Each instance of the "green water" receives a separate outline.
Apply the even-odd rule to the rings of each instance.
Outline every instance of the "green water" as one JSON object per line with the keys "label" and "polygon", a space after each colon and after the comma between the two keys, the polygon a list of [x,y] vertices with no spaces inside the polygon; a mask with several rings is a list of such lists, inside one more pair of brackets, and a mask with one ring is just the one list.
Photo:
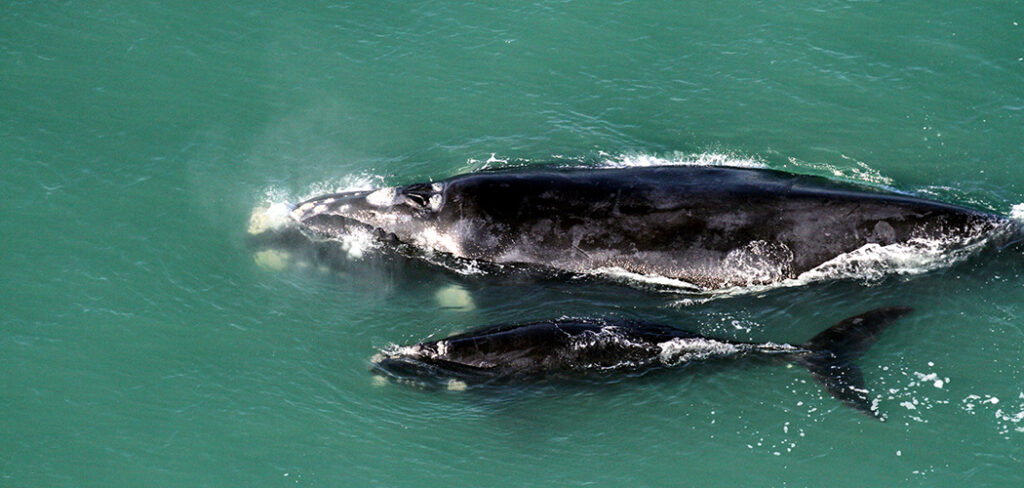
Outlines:
{"label": "green water", "polygon": [[[364,257],[329,268],[260,265],[245,238],[251,209],[359,182],[403,183],[493,166],[557,162],[601,165],[693,161],[751,165],[857,180],[1005,213],[1024,200],[1024,4],[1017,2],[467,2],[126,2],[6,3],[0,13],[0,483],[4,486],[823,486],[1019,486],[1024,480],[1024,254],[1020,246],[988,253],[940,270],[873,281],[841,280],[685,305],[677,295],[600,282],[464,276],[425,264]],[[716,336],[746,340],[800,341],[844,317],[881,305],[908,305],[917,310],[889,331],[862,362],[870,389],[889,421],[881,424],[837,404],[800,369],[769,363],[724,364],[595,385],[535,385],[487,395],[374,385],[368,358],[381,348],[488,324],[567,315],[614,316],[672,323]]]}

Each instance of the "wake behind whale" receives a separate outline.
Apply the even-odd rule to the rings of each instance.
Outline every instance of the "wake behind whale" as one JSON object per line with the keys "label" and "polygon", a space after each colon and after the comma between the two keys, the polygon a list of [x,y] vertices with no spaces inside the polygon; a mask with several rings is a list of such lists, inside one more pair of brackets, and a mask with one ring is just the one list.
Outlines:
{"label": "wake behind whale", "polygon": [[368,230],[380,239],[413,248],[429,259],[447,257],[460,262],[527,266],[582,275],[597,274],[666,283],[700,292],[776,285],[881,270],[891,261],[909,255],[930,260],[922,268],[959,259],[1014,228],[1007,217],[983,211],[825,179],[764,169],[696,166],[656,166],[607,169],[523,169],[477,172],[436,182],[325,195],[300,203],[289,215],[304,229],[319,237],[340,238]]}

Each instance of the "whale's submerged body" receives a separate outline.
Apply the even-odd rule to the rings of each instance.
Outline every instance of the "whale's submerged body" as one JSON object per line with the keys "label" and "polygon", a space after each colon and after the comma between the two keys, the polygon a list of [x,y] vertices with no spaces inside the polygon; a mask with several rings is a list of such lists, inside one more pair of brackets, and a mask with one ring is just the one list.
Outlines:
{"label": "whale's submerged body", "polygon": [[667,166],[618,169],[523,169],[471,173],[436,182],[321,196],[299,204],[290,215],[304,228],[326,237],[339,237],[355,227],[371,229],[379,235],[427,251],[486,263],[534,265],[565,272],[588,273],[604,269],[618,269],[640,275],[673,278],[707,289],[756,284],[769,284],[792,278],[864,247],[925,244],[941,252],[964,249],[988,238],[1008,223],[1005,217],[978,210],[824,179],[769,170],[721,167]]}
{"label": "whale's submerged body", "polygon": [[845,404],[870,415],[881,417],[866,388],[862,372],[853,362],[872,345],[883,330],[911,310],[907,308],[880,308],[842,321],[800,345],[738,342],[710,338],[672,327],[651,324],[593,319],[562,319],[524,324],[486,327],[440,340],[393,348],[373,357],[374,369],[388,377],[425,385],[468,386],[548,377],[573,376],[621,371],[640,371],[691,364],[713,359],[738,358],[748,356],[773,356],[805,366],[830,394]]}

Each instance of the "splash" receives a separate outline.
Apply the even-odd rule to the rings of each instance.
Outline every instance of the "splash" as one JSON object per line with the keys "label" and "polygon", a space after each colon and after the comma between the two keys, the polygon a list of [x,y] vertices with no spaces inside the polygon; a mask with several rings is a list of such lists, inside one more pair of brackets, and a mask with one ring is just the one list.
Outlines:
{"label": "splash", "polygon": [[626,153],[613,156],[602,152],[597,166],[603,168],[619,168],[665,166],[721,166],[745,168],[768,168],[767,164],[759,158],[741,156],[730,153],[707,152],[703,153],[688,153],[676,152],[666,157],[642,153]]}
{"label": "splash", "polygon": [[348,175],[336,180],[327,180],[310,185],[307,189],[300,193],[291,196],[291,202],[298,202],[326,194],[356,191],[369,190],[384,186],[385,177],[381,175],[363,174]]}
{"label": "splash", "polygon": [[705,303],[715,299],[763,292],[775,289],[801,286],[818,282],[847,279],[875,283],[888,276],[919,274],[950,266],[967,258],[984,246],[989,240],[985,238],[970,240],[956,239],[929,239],[917,238],[907,242],[888,245],[868,244],[851,252],[840,255],[795,277],[764,285],[745,285],[702,291],[701,296],[684,298],[671,304],[677,306],[687,306]]}
{"label": "splash", "polygon": [[[703,152],[699,153],[673,152],[661,155],[638,152],[630,152],[615,154],[599,150],[595,155],[588,156],[553,154],[546,162],[554,162],[554,167],[565,168],[592,168],[607,169],[660,166],[714,166],[748,168],[767,168],[768,164],[760,158],[725,152]],[[488,170],[526,167],[534,163],[531,159],[502,156],[493,153],[485,160],[469,158],[456,174],[463,174]]]}
{"label": "splash", "polygon": [[879,171],[870,167],[867,163],[852,158],[845,155],[840,155],[843,159],[854,162],[854,167],[841,167],[826,163],[818,163],[801,160],[793,157],[789,157],[787,166],[797,167],[797,172],[787,167],[787,170],[798,173],[810,173],[828,177],[835,180],[857,183],[866,183],[876,186],[890,187],[893,183],[892,178],[885,176]]}
{"label": "splash", "polygon": [[291,206],[287,202],[280,201],[258,206],[252,210],[248,225],[247,232],[254,235],[274,231],[279,231],[291,223],[288,215],[291,210]]}
{"label": "splash", "polygon": [[359,228],[349,228],[344,233],[332,238],[340,243],[341,249],[346,252],[348,258],[354,260],[362,259],[365,255],[378,249],[382,246],[379,240],[367,230]]}
{"label": "splash", "polygon": [[619,267],[600,267],[582,274],[581,276],[595,276],[613,281],[644,288],[663,289],[663,290],[700,292],[704,290],[697,285],[686,281],[654,274],[648,275],[632,272]]}
{"label": "splash", "polygon": [[1010,216],[1011,219],[1021,224],[1024,224],[1024,203],[1018,203],[1020,204],[1013,205],[1011,209]]}
{"label": "splash", "polygon": [[664,365],[674,365],[683,364],[690,361],[697,361],[714,357],[731,355],[740,351],[740,346],[716,340],[699,338],[675,338],[657,344],[660,349],[659,358]]}

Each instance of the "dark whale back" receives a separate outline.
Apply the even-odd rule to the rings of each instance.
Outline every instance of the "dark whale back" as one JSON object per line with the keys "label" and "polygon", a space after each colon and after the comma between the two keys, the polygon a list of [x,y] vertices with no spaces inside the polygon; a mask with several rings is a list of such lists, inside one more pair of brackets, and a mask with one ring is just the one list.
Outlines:
{"label": "dark whale back", "polygon": [[[573,273],[621,274],[622,270],[640,277],[679,279],[706,290],[777,283],[816,270],[810,276],[851,276],[859,272],[847,269],[851,263],[869,270],[872,262],[915,253],[930,263],[943,264],[966,253],[1009,227],[1007,218],[978,210],[821,178],[763,169],[695,166],[666,166],[613,169],[581,169],[525,168],[467,174],[436,182],[326,195],[300,203],[290,214],[303,228],[330,237],[343,237],[353,229],[368,230],[386,242],[403,244],[423,255],[440,255],[498,265],[517,264]],[[851,252],[864,250],[855,257],[845,259]]]}
{"label": "dark whale back", "polygon": [[705,287],[765,283],[791,278],[840,255],[870,244],[889,245],[917,238],[960,242],[986,233],[1005,220],[999,216],[969,208],[813,177],[769,170],[719,167],[651,167],[601,170],[588,169],[484,172],[455,177],[445,182],[445,205],[439,215],[442,225],[461,226],[466,257],[497,262],[541,264],[575,272],[615,266],[631,272],[680,278]]}
{"label": "dark whale back", "polygon": [[517,375],[596,368],[620,367],[631,362],[638,365],[649,363],[658,353],[657,343],[677,338],[688,338],[696,336],[688,331],[666,326],[628,322],[609,322],[601,320],[563,319],[529,324],[509,325],[480,329],[449,337],[434,344],[443,349],[445,360],[483,369],[495,370]]}
{"label": "dark whale back", "polygon": [[438,384],[457,389],[479,384],[564,375],[588,375],[626,371],[641,371],[718,359],[756,355],[777,357],[806,367],[830,394],[845,404],[872,416],[881,417],[869,394],[861,371],[855,362],[877,339],[886,328],[912,309],[902,307],[875,309],[839,322],[801,345],[739,342],[711,338],[668,326],[613,320],[568,318],[515,325],[502,325],[477,329],[440,340],[399,347],[384,351],[373,359],[375,370],[396,380],[424,385]]}

